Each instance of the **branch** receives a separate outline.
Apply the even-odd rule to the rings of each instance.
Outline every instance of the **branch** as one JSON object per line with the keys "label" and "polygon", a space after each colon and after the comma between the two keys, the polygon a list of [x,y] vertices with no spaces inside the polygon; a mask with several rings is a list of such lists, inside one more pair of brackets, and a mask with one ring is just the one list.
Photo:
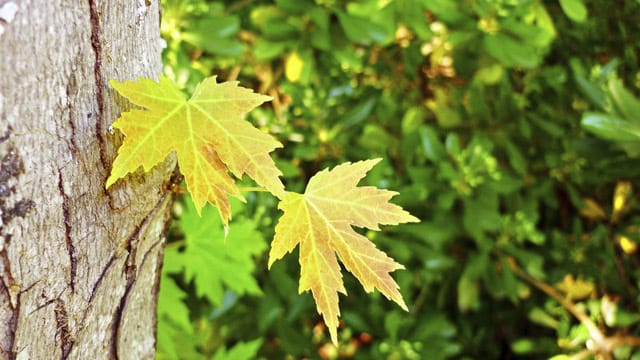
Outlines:
{"label": "branch", "polygon": [[593,353],[600,354],[606,359],[611,359],[611,353],[616,347],[625,345],[635,347],[640,347],[640,337],[624,336],[615,335],[610,337],[605,336],[603,333],[589,317],[577,308],[571,300],[563,296],[553,287],[535,278],[524,271],[518,266],[513,258],[508,258],[507,263],[515,274],[522,279],[529,283],[557,301],[587,328],[591,339],[586,343],[587,349],[575,355],[570,359],[583,359],[585,354]]}
{"label": "branch", "polygon": [[597,349],[602,349],[602,346],[605,345],[605,336],[591,319],[585,314],[577,308],[573,302],[561,294],[553,287],[533,277],[524,271],[513,261],[507,261],[513,272],[519,277],[532,285],[557,301],[568,311],[586,327],[592,340],[595,344]]}

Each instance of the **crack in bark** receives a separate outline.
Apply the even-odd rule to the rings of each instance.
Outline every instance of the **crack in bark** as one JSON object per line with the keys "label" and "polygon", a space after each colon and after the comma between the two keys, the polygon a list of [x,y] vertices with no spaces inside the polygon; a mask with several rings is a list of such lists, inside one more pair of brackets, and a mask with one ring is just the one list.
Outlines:
{"label": "crack in bark", "polygon": [[[14,346],[16,327],[17,329],[17,320],[19,309],[19,304],[14,305],[10,301],[9,306],[11,313],[11,317],[8,323],[4,324],[4,329],[3,334],[7,337],[0,342],[0,346],[5,342],[9,345],[6,347],[0,347],[0,351],[0,355],[11,353]],[[10,286],[12,285],[7,285],[2,277],[0,277],[0,292],[4,293],[3,297],[11,299]]]}
{"label": "crack in bark", "polygon": [[115,360],[119,359],[118,351],[119,335],[119,330],[122,319],[128,298],[135,283],[136,283],[136,279],[134,278],[131,280],[127,279],[127,285],[125,291],[115,312],[113,317],[112,330],[112,338],[111,336],[112,344],[112,349],[113,355]]}
{"label": "crack in bark", "polygon": [[[90,39],[95,58],[93,66],[96,91],[97,111],[95,111],[95,134],[99,150],[99,156],[102,167],[108,175],[111,171],[111,162],[108,155],[107,148],[107,140],[105,136],[104,118],[106,94],[105,93],[106,84],[102,73],[103,67],[102,59],[103,53],[102,41],[100,36],[101,30],[101,25],[100,12],[97,7],[97,0],[88,0],[91,31]],[[127,207],[114,206],[114,200],[112,194],[107,189],[103,187],[102,192],[107,199],[110,209],[116,211],[121,211]]]}
{"label": "crack in bark", "polygon": [[8,256],[4,248],[0,253],[0,269],[2,269],[2,276],[0,276],[0,282],[9,295],[11,309],[12,308],[14,311],[17,306],[19,292],[15,289],[19,288],[15,281],[12,274],[10,270],[10,262]]}
{"label": "crack in bark", "polygon": [[69,210],[69,199],[67,194],[65,193],[62,176],[62,172],[59,168],[58,175],[58,189],[62,198],[62,206],[63,218],[65,233],[65,242],[70,261],[69,278],[70,278],[69,282],[72,292],[75,293],[75,282],[77,271],[77,256],[71,236],[71,224]]}
{"label": "crack in bark", "polygon": [[[15,346],[15,334],[17,330],[18,324],[18,317],[20,313],[20,297],[21,295],[18,291],[17,295],[16,304],[14,305],[11,317],[8,322],[4,325],[4,329],[9,331],[5,331],[5,335],[9,336],[8,343],[9,345],[7,349],[0,349],[4,352],[11,354],[10,358],[15,359],[17,356],[18,351],[16,351]],[[10,295],[9,289],[5,287],[5,288]]]}
{"label": "crack in bark", "polygon": [[[153,287],[152,298],[157,307],[160,288],[160,283],[162,275],[163,258],[163,254],[161,252],[159,255],[159,260],[156,266],[155,273],[155,281]],[[141,269],[147,259],[147,256],[157,247],[162,245],[164,241],[165,234],[160,235],[160,239],[150,246],[148,251],[145,254],[141,263]],[[157,344],[157,314],[154,314],[153,319],[153,338],[155,342],[155,347]],[[169,229],[166,226],[165,229]]]}
{"label": "crack in bark", "polygon": [[[126,279],[125,291],[120,300],[120,302],[113,315],[112,322],[112,327],[111,348],[116,360],[118,357],[118,331],[126,306],[128,298],[136,282],[137,268],[135,260],[140,233],[146,224],[147,225],[154,215],[167,199],[169,193],[164,193],[158,200],[149,212],[144,216],[140,222],[126,238],[123,242],[127,251],[127,258],[125,262],[123,271]],[[78,325],[78,329],[83,329],[87,320],[87,316],[92,303],[108,273],[114,264],[115,260],[119,258],[122,251],[123,250],[119,243],[113,254],[103,269],[93,287],[87,303],[88,305]],[[143,265],[150,251],[163,242],[157,240],[143,256],[142,263]]]}
{"label": "crack in bark", "polygon": [[90,14],[91,34],[91,45],[95,56],[93,68],[96,86],[96,99],[98,107],[96,113],[95,133],[98,141],[100,160],[103,167],[106,171],[110,167],[107,160],[106,145],[103,135],[104,131],[103,122],[103,115],[105,108],[105,100],[103,90],[105,85],[102,73],[102,45],[100,37],[101,24],[100,23],[100,15],[97,7],[96,0],[88,0]]}
{"label": "crack in bark", "polygon": [[87,316],[91,308],[91,305],[97,292],[106,276],[107,273],[112,266],[114,262],[118,257],[117,255],[113,255],[109,260],[106,265],[103,269],[92,289],[91,293],[87,301],[87,305],[84,312],[82,316],[82,320],[78,324],[78,334],[84,327],[86,322]]}
{"label": "crack in bark", "polygon": [[[38,305],[35,309],[31,310],[27,315],[30,316],[35,313],[47,307],[53,303],[55,299],[48,299],[46,295],[44,290],[43,289],[40,295],[41,298],[47,299],[47,301],[43,303]],[[21,294],[26,292],[29,290],[28,289],[22,292],[21,293]],[[37,282],[31,285],[33,287]]]}
{"label": "crack in bark", "polygon": [[75,341],[72,335],[70,330],[68,318],[68,313],[64,302],[61,298],[57,298],[53,300],[55,305],[54,310],[56,325],[56,338],[58,338],[60,342],[60,346],[62,353],[61,360],[67,359],[73,347]]}
{"label": "crack in bark", "polygon": [[[137,271],[136,258],[137,250],[140,240],[140,233],[143,228],[161,207],[164,202],[167,198],[166,192],[156,203],[152,209],[145,215],[140,223],[134,229],[127,239],[126,244],[128,252],[124,270],[126,279],[126,288],[119,305],[114,314],[112,325],[112,349],[115,360],[119,359],[118,353],[119,333],[121,323],[128,299],[133,288],[137,280]],[[143,265],[149,253],[159,242],[153,244],[147,252],[143,256],[141,263]]]}
{"label": "crack in bark", "polygon": [[90,304],[92,303],[93,299],[97,292],[102,282],[105,278],[108,271],[111,267],[112,266],[114,261],[119,257],[115,255],[113,255],[109,260],[106,265],[103,269],[98,279],[94,285],[88,300],[87,303]]}
{"label": "crack in bark", "polygon": [[163,243],[163,240],[159,240],[155,242],[154,242],[145,253],[143,256],[140,267],[142,268],[147,260],[148,255],[159,245]]}
{"label": "crack in bark", "polygon": [[7,326],[10,330],[11,342],[11,351],[15,354],[19,353],[15,348],[16,344],[15,343],[15,334],[17,330],[18,324],[18,319],[20,312],[20,307],[21,303],[20,298],[22,294],[18,293],[17,298],[17,302],[13,311],[12,316]]}
{"label": "crack in bark", "polygon": [[[139,225],[135,227],[131,234],[126,239],[126,248],[128,251],[127,258],[124,271],[127,282],[127,288],[131,285],[130,283],[135,281],[135,274],[137,270],[135,264],[135,256],[132,256],[132,251],[136,251],[132,247],[131,242],[132,244],[134,238],[137,238],[142,228],[149,220],[152,216],[161,206],[167,197],[165,193],[149,212],[144,216]],[[91,304],[106,275],[116,259],[119,257],[121,253],[117,247],[114,253],[109,260],[94,285],[88,300],[86,304]],[[86,320],[87,311],[85,312],[80,326],[83,327]],[[131,258],[133,258],[133,264],[131,264]]]}
{"label": "crack in bark", "polygon": [[67,104],[66,108],[68,113],[68,122],[71,133],[70,142],[71,144],[70,149],[74,154],[78,154],[78,147],[76,141],[76,129],[73,114],[73,108],[72,103],[70,100],[72,96],[72,92],[77,90],[77,86],[76,81],[74,75],[71,75],[67,84],[66,89],[66,94]]}
{"label": "crack in bark", "polygon": [[[118,307],[115,312],[112,327],[113,334],[112,339],[113,339],[112,348],[114,359],[119,360],[118,347],[120,336],[120,332],[122,325],[123,317],[128,300],[135,287],[137,280],[134,273],[134,277],[132,278],[127,277],[127,285],[125,291]],[[143,256],[140,267],[142,267],[146,261],[148,256],[156,247],[162,243],[162,241],[158,241],[153,244]],[[156,209],[153,209],[152,214]]]}

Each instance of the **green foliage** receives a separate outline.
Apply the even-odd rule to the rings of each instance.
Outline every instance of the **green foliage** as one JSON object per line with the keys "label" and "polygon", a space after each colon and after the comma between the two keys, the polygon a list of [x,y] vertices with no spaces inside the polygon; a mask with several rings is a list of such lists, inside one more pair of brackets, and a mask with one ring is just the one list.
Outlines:
{"label": "green foliage", "polygon": [[224,290],[228,289],[239,295],[246,294],[261,295],[260,289],[252,274],[255,267],[253,257],[266,250],[266,243],[261,233],[255,230],[256,225],[253,221],[241,218],[233,220],[236,227],[229,235],[225,236],[224,230],[214,208],[208,205],[202,212],[202,217],[199,217],[190,197],[186,197],[185,205],[181,206],[179,227],[184,236],[184,243],[179,246],[174,245],[166,250],[165,261],[177,272],[183,272],[186,283],[193,280],[196,290],[196,295],[203,297],[215,304],[222,304]]}
{"label": "green foliage", "polygon": [[[394,201],[423,221],[364,235],[407,268],[393,273],[409,309],[408,315],[377,293],[365,295],[350,274],[343,279],[349,296],[340,298],[343,322],[338,332],[341,347],[331,345],[309,294],[297,295],[299,268],[296,257],[285,258],[267,271],[265,244],[242,248],[241,261],[229,256],[187,261],[170,259],[188,254],[187,234],[202,232],[180,217],[177,234],[168,246],[159,304],[159,358],[194,358],[230,355],[235,345],[261,338],[256,358],[444,359],[453,358],[542,358],[596,355],[598,344],[610,344],[612,359],[639,358],[640,313],[638,247],[640,240],[639,161],[640,23],[632,18],[637,1],[572,0],[480,1],[431,0],[347,1],[164,1],[163,23],[165,74],[190,93],[203,78],[217,74],[221,80],[235,80],[275,99],[250,114],[250,121],[285,145],[273,154],[288,189],[302,192],[311,175],[342,162],[378,157],[385,159],[368,173],[367,184],[399,191]],[[272,196],[252,193],[234,215],[225,246],[221,224],[212,224],[210,241],[224,254],[244,242],[273,238],[273,227],[281,215]],[[208,272],[213,267],[232,266],[239,281],[224,282],[228,272]],[[193,248],[189,256],[213,256]]]}
{"label": "green foliage", "polygon": [[[172,231],[175,239],[166,249],[158,308],[159,324],[158,329],[158,350],[160,358],[200,358],[199,350],[210,348],[209,344],[202,344],[209,340],[196,334],[217,330],[206,326],[207,319],[218,317],[243,294],[258,295],[263,294],[253,274],[255,267],[254,257],[264,251],[267,246],[262,234],[256,230],[257,223],[236,211],[234,215],[234,231],[226,236],[221,218],[217,214],[217,210],[210,205],[205,206],[200,218],[190,197],[184,196],[182,202],[176,203],[174,212],[180,215],[180,220]],[[186,288],[194,289],[193,294],[205,309],[208,306],[217,306],[211,313],[201,313],[203,323],[199,326],[191,322],[193,310],[186,307]],[[250,360],[260,346],[261,340],[259,339],[249,344],[235,347],[227,353],[223,348],[217,351],[213,359],[225,358],[226,354],[235,354],[234,359],[244,358]],[[238,209],[243,206],[234,202],[234,208]]]}
{"label": "green foliage", "polygon": [[599,94],[594,96],[594,105],[601,107],[604,112],[585,112],[582,117],[582,124],[584,128],[602,138],[616,142],[626,151],[629,156],[636,157],[640,156],[640,101],[622,85],[620,79],[610,76],[608,81],[603,85],[603,89],[598,89],[584,82],[583,91],[587,94]]}
{"label": "green foliage", "polygon": [[217,351],[212,360],[225,360],[229,359],[240,360],[249,360],[254,359],[262,343],[262,339],[258,339],[253,341],[246,343],[241,342],[234,345],[232,349],[227,351],[227,350],[223,348]]}

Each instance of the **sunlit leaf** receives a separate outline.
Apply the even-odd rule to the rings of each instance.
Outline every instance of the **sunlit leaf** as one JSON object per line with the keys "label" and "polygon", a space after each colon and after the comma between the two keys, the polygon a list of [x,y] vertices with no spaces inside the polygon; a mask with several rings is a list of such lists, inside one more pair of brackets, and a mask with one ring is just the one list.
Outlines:
{"label": "sunlit leaf", "polygon": [[626,121],[613,115],[601,113],[596,113],[586,112],[582,118],[582,126],[589,131],[598,136],[608,140],[624,142],[640,142],[640,125],[629,121]]}
{"label": "sunlit leaf", "polygon": [[325,169],[311,178],[304,194],[288,193],[278,207],[285,212],[277,226],[269,257],[269,266],[300,244],[301,277],[298,292],[311,291],[316,303],[318,312],[322,314],[330,332],[332,341],[336,344],[339,310],[338,292],[346,294],[336,253],[344,265],[361,283],[368,293],[375,288],[406,310],[407,308],[395,282],[389,273],[403,267],[377,248],[370,240],[354,231],[353,226],[379,230],[378,224],[395,224],[419,221],[398,206],[387,201],[397,193],[372,187],[357,187],[357,184],[380,159],[341,164],[331,170]]}
{"label": "sunlit leaf", "polygon": [[285,74],[288,80],[292,82],[296,82],[299,81],[301,76],[304,65],[304,62],[298,53],[299,52],[291,52],[287,57],[285,64]]}
{"label": "sunlit leaf", "polygon": [[638,246],[639,245],[628,237],[627,236],[619,235],[617,238],[619,244],[624,253],[628,254],[632,254],[636,253]]}
{"label": "sunlit leaf", "polygon": [[141,167],[146,171],[162,161],[172,152],[176,153],[179,165],[198,213],[207,201],[216,207],[226,226],[230,217],[229,195],[244,199],[229,172],[239,178],[246,174],[277,197],[284,195],[284,187],[279,178],[281,174],[268,153],[282,145],[269,135],[260,131],[243,119],[247,112],[271,98],[254,93],[249,89],[239,87],[237,82],[216,83],[216,76],[205,79],[195,90],[190,100],[167,78],[161,77],[159,82],[142,78],[136,82],[128,81],[122,82],[110,81],[114,88],[133,103],[146,109],[135,109],[124,113],[113,125],[126,136],[113,165],[111,174],[106,183],[107,188],[123,177]]}
{"label": "sunlit leaf", "polygon": [[632,182],[626,181],[618,181],[615,188],[614,192],[613,203],[613,217],[616,218],[623,213],[626,209],[628,205],[628,201],[630,196],[633,192]]}
{"label": "sunlit leaf", "polygon": [[582,0],[559,0],[560,5],[564,13],[572,20],[576,22],[584,22],[587,17],[587,9]]}
{"label": "sunlit leaf", "polygon": [[573,275],[566,275],[560,283],[556,284],[556,288],[557,288],[566,294],[567,298],[575,300],[583,299],[587,297],[592,294],[595,289],[595,286],[593,282],[584,280],[581,278],[574,279]]}
{"label": "sunlit leaf", "polygon": [[592,198],[584,198],[583,201],[583,207],[579,209],[581,215],[588,219],[595,221],[604,220],[608,218],[608,216],[601,206]]}

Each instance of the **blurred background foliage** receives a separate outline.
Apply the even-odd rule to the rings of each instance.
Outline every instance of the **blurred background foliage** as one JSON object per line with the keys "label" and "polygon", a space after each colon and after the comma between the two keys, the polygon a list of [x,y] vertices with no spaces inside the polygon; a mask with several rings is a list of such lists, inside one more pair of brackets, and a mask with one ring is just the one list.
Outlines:
{"label": "blurred background foliage", "polygon": [[178,199],[164,265],[158,312],[158,359],[528,359],[640,359],[640,203],[640,70],[640,3],[636,0],[302,0],[251,1],[163,0],[164,72],[188,93],[204,78],[216,74],[219,81],[238,80],[242,85],[273,97],[272,102],[252,112],[248,119],[286,145],[274,153],[288,190],[302,191],[308,179],[320,169],[343,162],[379,157],[384,159],[366,178],[366,183],[400,192],[394,200],[423,222],[365,233],[378,246],[407,267],[394,275],[410,308],[409,314],[376,293],[367,294],[349,274],[345,279],[350,296],[341,298],[340,347],[331,344],[309,293],[297,295],[299,271],[296,252],[266,271],[266,253],[279,213],[275,199],[265,193],[247,193],[247,204],[236,203],[227,241],[214,209],[206,208],[200,220],[188,198]]}

